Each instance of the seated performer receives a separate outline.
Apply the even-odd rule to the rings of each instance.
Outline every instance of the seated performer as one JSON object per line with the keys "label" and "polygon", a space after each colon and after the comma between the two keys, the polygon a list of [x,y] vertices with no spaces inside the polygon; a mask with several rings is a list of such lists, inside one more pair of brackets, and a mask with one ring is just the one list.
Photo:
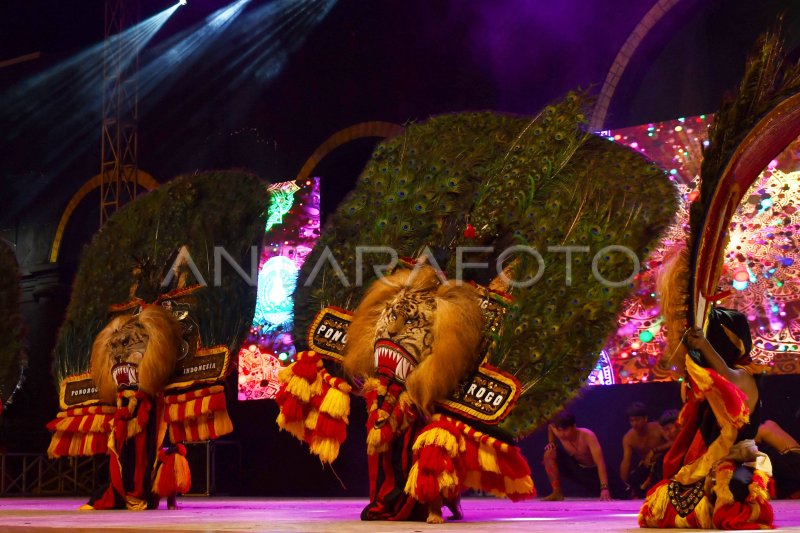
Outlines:
{"label": "seated performer", "polygon": [[663,479],[663,463],[664,457],[677,437],[679,432],[679,428],[677,424],[679,413],[678,409],[671,409],[663,412],[659,418],[658,422],[662,429],[666,442],[656,447],[652,452],[652,456],[645,459],[652,464],[652,481],[649,486]]}
{"label": "seated performer", "polygon": [[666,441],[652,449],[644,458],[643,462],[647,467],[647,474],[640,486],[645,494],[649,488],[663,479],[663,463],[665,455],[678,435],[679,429],[677,425],[677,421],[679,414],[678,410],[672,409],[664,411],[659,418],[658,423],[661,427]]}
{"label": "seated performer", "polygon": [[677,424],[679,413],[678,409],[670,409],[664,411],[659,418],[658,422],[661,427],[667,442],[657,448],[657,452],[666,453],[676,438],[679,432],[679,428]]}
{"label": "seated performer", "polygon": [[606,467],[601,446],[594,432],[586,428],[576,427],[574,415],[566,410],[555,417],[548,427],[548,443],[545,447],[543,462],[553,491],[544,501],[559,501],[565,499],[561,489],[560,480],[561,474],[596,494],[599,492],[600,501],[610,501],[610,497]]}
{"label": "seated performer", "polygon": [[[620,478],[626,486],[626,491],[630,497],[641,498],[653,482],[652,473],[654,462],[655,449],[663,447],[667,440],[659,423],[648,421],[647,407],[642,402],[633,402],[626,411],[631,428],[623,437],[623,457],[620,468]],[[639,462],[632,468],[634,454]]]}
{"label": "seated performer", "polygon": [[796,439],[775,422],[771,420],[766,420],[759,427],[755,439],[760,451],[766,453],[772,463],[777,497],[782,498],[800,499],[800,445]]}
{"label": "seated performer", "polygon": [[746,318],[741,313],[719,307],[711,308],[706,333],[697,328],[688,329],[683,336],[692,357],[686,366],[690,377],[687,401],[680,415],[681,431],[664,460],[664,479],[650,490],[640,513],[639,522],[642,527],[692,527],[729,529],[758,528],[772,523],[772,510],[768,502],[767,485],[771,468],[765,454],[759,453],[754,441],[759,423],[761,405],[757,381],[754,377],[749,355],[752,343]]}

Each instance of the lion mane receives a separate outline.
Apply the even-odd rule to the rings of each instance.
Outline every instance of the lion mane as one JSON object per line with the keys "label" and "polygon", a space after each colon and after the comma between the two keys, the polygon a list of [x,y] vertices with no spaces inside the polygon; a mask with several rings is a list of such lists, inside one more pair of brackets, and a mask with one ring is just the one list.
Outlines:
{"label": "lion mane", "polygon": [[116,402],[117,386],[110,371],[115,363],[112,359],[111,341],[121,335],[125,335],[123,329],[133,323],[139,322],[148,336],[148,343],[142,360],[139,366],[139,389],[151,396],[160,393],[168,383],[174,371],[182,341],[180,324],[169,311],[160,306],[153,305],[143,308],[139,314],[118,316],[112,319],[96,337],[92,346],[91,363],[91,375],[98,389],[101,400],[112,404]]}
{"label": "lion mane", "polygon": [[400,298],[418,298],[432,295],[435,306],[432,323],[427,325],[433,338],[430,354],[418,363],[406,380],[406,388],[413,402],[426,414],[430,414],[434,402],[447,398],[480,361],[484,319],[476,290],[468,284],[442,281],[434,268],[426,265],[410,270],[402,270],[374,282],[370,287],[355,311],[349,329],[343,365],[348,375],[359,378],[372,377],[376,371],[374,352],[379,320],[391,301]]}

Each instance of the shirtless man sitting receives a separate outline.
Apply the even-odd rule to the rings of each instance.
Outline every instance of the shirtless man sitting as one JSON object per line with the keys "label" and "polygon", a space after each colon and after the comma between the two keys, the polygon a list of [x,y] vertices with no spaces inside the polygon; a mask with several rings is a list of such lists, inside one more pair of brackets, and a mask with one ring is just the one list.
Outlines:
{"label": "shirtless man sitting", "polygon": [[677,420],[679,416],[679,411],[675,409],[671,409],[663,412],[658,421],[666,439],[664,443],[652,449],[645,457],[642,463],[649,467],[649,473],[642,483],[638,484],[645,493],[653,485],[663,478],[663,461],[666,454],[679,433],[679,429],[677,425]]}
{"label": "shirtless man sitting", "polygon": [[[629,489],[631,497],[642,497],[652,483],[656,481],[651,479],[651,468],[658,452],[662,449],[668,449],[668,442],[660,423],[648,421],[647,407],[642,402],[633,402],[626,411],[631,428],[623,437],[623,457],[620,468],[620,477]],[[637,460],[635,468],[631,468],[635,454]]]}
{"label": "shirtless man sitting", "polygon": [[555,417],[548,427],[548,443],[545,447],[543,463],[553,490],[551,494],[543,500],[548,501],[559,501],[565,499],[561,489],[560,480],[561,474],[573,480],[595,493],[599,492],[600,501],[610,501],[610,497],[606,467],[601,447],[594,432],[588,429],[576,427],[574,414],[564,411]]}
{"label": "shirtless man sitting", "polygon": [[759,427],[755,439],[759,450],[767,454],[772,464],[777,498],[789,498],[796,499],[800,498],[800,445],[797,440],[773,420],[765,420]]}

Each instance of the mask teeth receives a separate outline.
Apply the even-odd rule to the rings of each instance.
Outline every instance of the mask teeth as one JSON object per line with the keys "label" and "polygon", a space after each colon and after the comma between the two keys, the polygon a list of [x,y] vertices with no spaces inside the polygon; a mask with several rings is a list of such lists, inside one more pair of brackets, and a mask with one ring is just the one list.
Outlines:
{"label": "mask teeth", "polygon": [[399,379],[404,381],[415,366],[411,362],[406,359],[400,351],[388,346],[380,345],[375,349],[374,354],[376,366],[380,359],[385,359],[390,358],[395,364],[395,376]]}
{"label": "mask teeth", "polygon": [[129,384],[134,384],[138,383],[138,367],[131,365],[120,365],[112,369],[112,376],[119,385],[120,377],[123,376],[127,379],[124,380]]}

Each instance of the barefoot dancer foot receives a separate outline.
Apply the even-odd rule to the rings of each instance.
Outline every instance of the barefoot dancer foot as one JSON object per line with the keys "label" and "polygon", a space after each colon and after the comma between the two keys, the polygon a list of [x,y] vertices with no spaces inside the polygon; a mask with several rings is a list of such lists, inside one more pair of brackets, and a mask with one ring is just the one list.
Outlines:
{"label": "barefoot dancer foot", "polygon": [[459,496],[454,498],[446,501],[445,504],[452,514],[449,518],[449,520],[459,520],[463,519],[463,511],[461,505],[461,500]]}

